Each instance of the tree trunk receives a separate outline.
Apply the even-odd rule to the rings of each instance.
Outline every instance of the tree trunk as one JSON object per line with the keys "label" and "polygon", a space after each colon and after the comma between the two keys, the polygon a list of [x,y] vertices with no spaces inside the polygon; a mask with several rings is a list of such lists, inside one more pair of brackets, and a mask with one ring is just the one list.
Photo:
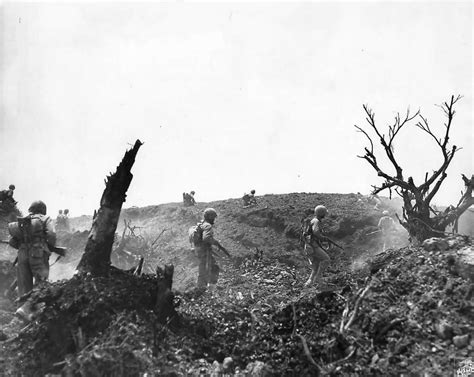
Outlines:
{"label": "tree trunk", "polygon": [[124,156],[115,173],[107,177],[106,186],[102,196],[99,209],[94,217],[92,226],[86,246],[85,251],[78,266],[78,270],[82,272],[89,272],[94,275],[102,275],[107,274],[110,264],[110,257],[114,240],[114,237],[123,203],[126,197],[126,193],[133,177],[131,173],[131,169],[135,161],[136,154],[142,143],[137,139],[133,148],[127,151]]}
{"label": "tree trunk", "polygon": [[165,265],[164,270],[157,266],[156,273],[158,281],[157,286],[157,295],[155,308],[155,312],[157,316],[158,321],[162,323],[170,321],[176,320],[176,314],[173,303],[174,299],[174,295],[172,292],[172,283],[174,271],[174,265]]}

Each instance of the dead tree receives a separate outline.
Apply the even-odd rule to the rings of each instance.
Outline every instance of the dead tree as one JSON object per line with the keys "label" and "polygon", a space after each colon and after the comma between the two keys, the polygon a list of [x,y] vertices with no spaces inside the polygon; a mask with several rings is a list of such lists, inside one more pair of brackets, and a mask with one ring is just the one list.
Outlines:
{"label": "dead tree", "polygon": [[107,177],[106,186],[101,199],[99,211],[94,214],[93,223],[84,253],[78,266],[79,271],[88,272],[94,275],[103,275],[108,272],[110,265],[110,258],[115,234],[122,206],[126,198],[126,193],[133,177],[131,173],[131,169],[135,161],[136,155],[142,143],[138,139],[131,150],[127,150],[115,173]]}
{"label": "dead tree", "polygon": [[[411,115],[409,109],[403,119],[397,114],[394,123],[388,127],[388,135],[382,132],[375,122],[375,114],[367,105],[363,106],[370,129],[374,132],[385,152],[386,156],[394,169],[394,173],[390,174],[381,169],[374,152],[374,144],[368,132],[356,125],[357,130],[363,133],[369,140],[370,148],[366,147],[364,156],[357,156],[366,160],[376,171],[379,177],[383,178],[384,182],[378,186],[373,186],[372,194],[377,194],[382,191],[389,190],[391,198],[393,189],[403,200],[403,217],[399,220],[401,225],[407,229],[412,240],[420,242],[430,237],[445,235],[445,230],[448,225],[454,224],[457,220],[474,202],[472,195],[474,180],[474,175],[469,179],[462,174],[465,187],[457,206],[450,206],[444,213],[437,213],[432,210],[430,204],[447,176],[446,172],[455,155],[460,149],[456,145],[448,146],[453,118],[455,114],[454,106],[461,97],[452,96],[449,102],[445,102],[440,106],[447,119],[443,136],[437,136],[429,125],[427,118],[423,117],[419,111]],[[439,147],[443,157],[441,165],[430,174],[426,172],[423,184],[415,184],[413,178],[404,176],[402,167],[398,163],[394,153],[394,141],[401,129],[416,119],[415,125],[433,139]],[[433,217],[429,214],[433,212]]]}

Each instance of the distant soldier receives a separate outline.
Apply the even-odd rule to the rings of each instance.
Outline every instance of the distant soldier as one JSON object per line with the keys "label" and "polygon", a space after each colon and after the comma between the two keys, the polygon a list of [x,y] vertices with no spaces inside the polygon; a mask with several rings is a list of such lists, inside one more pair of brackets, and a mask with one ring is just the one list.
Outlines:
{"label": "distant soldier", "polygon": [[65,218],[63,212],[64,211],[60,209],[56,218],[55,224],[55,228],[56,232],[61,232],[64,230],[65,226]]}
{"label": "distant soldier", "polygon": [[244,206],[245,207],[247,207],[257,205],[257,202],[255,196],[255,190],[251,190],[249,194],[245,193],[243,197],[242,198]]}
{"label": "distant soldier", "polygon": [[199,260],[199,272],[197,284],[199,288],[208,288],[213,291],[218,280],[220,268],[219,268],[213,255],[212,247],[215,246],[222,250],[226,255],[231,256],[228,252],[214,237],[213,226],[218,213],[212,208],[207,208],[203,214],[204,219],[199,225],[202,236],[200,240],[195,243],[195,251]]}
{"label": "distant soldier", "polygon": [[0,201],[5,204],[16,205],[17,202],[14,200],[13,196],[15,188],[15,185],[11,184],[8,189],[0,191]]}
{"label": "distant soldier", "polygon": [[64,227],[66,232],[70,232],[70,228],[69,213],[69,209],[65,209],[64,212]]}
{"label": "distant soldier", "polygon": [[395,223],[392,217],[389,216],[389,212],[385,210],[384,212],[383,210],[383,215],[380,219],[378,223],[378,227],[382,234],[384,243],[383,244],[383,251],[392,246],[392,235],[395,229]]}
{"label": "distant soldier", "polygon": [[[28,209],[29,213],[26,217],[18,218],[19,221],[9,224],[9,230],[11,237],[9,244],[18,250],[18,261],[17,276],[19,295],[21,297],[30,292],[34,286],[47,281],[49,274],[49,258],[50,254],[49,247],[54,247],[56,243],[56,235],[51,218],[46,215],[47,209],[45,203],[41,201],[34,201]],[[16,315],[27,320],[31,320],[32,310],[31,305],[28,301],[16,311]]]}
{"label": "distant soldier", "polygon": [[194,206],[196,203],[194,196],[195,195],[195,191],[191,191],[190,193],[183,193],[183,202],[184,206]]}
{"label": "distant soldier", "polygon": [[322,275],[330,263],[330,258],[326,252],[328,250],[322,244],[328,242],[328,238],[324,235],[322,227],[322,220],[326,217],[328,212],[325,206],[321,205],[316,206],[314,211],[315,217],[310,222],[307,230],[305,230],[304,239],[304,250],[310,262],[312,271],[310,276],[304,285],[307,286],[320,282]]}

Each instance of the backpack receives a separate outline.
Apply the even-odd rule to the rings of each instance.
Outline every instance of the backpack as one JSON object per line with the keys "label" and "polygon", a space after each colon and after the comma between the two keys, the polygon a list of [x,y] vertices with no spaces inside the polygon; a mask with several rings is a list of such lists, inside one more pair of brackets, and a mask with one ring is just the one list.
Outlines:
{"label": "backpack", "polygon": [[300,241],[303,245],[306,241],[307,237],[312,237],[313,233],[313,230],[311,222],[313,220],[310,218],[303,218],[301,221]]}
{"label": "backpack", "polygon": [[202,226],[201,228],[202,222],[201,222],[196,225],[191,227],[188,232],[189,241],[191,245],[196,246],[202,243],[203,231]]}

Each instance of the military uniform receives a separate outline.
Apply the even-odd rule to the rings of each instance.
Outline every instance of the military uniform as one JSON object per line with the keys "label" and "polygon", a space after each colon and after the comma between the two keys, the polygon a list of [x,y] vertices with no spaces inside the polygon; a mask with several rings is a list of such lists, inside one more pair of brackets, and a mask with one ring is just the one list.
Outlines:
{"label": "military uniform", "polygon": [[304,285],[309,285],[320,280],[321,275],[330,263],[330,258],[326,252],[321,245],[322,238],[321,238],[323,231],[322,232],[321,221],[315,216],[311,221],[312,235],[307,236],[305,239],[305,243],[304,250],[311,264],[312,271],[310,276],[308,280]]}
{"label": "military uniform", "polygon": [[[9,224],[9,228],[11,236],[10,245],[18,250],[18,263],[17,274],[19,295],[21,296],[27,293],[33,289],[33,280],[36,285],[41,281],[46,281],[49,276],[49,259],[50,253],[48,245],[55,246],[56,240],[56,234],[54,230],[53,223],[50,217],[42,214],[31,214],[24,218],[20,218],[18,222]],[[22,223],[27,225],[21,226]]]}
{"label": "military uniform", "polygon": [[214,237],[213,225],[206,221],[201,224],[202,234],[202,242],[195,246],[195,250],[199,261],[199,272],[197,285],[200,287],[207,287],[207,284],[216,284],[218,280],[220,270],[212,253],[212,245],[217,242]]}
{"label": "military uniform", "polygon": [[381,217],[378,224],[378,227],[381,231],[383,238],[383,249],[381,250],[385,251],[388,248],[392,247],[392,233],[394,229],[395,225],[393,218],[387,215]]}

